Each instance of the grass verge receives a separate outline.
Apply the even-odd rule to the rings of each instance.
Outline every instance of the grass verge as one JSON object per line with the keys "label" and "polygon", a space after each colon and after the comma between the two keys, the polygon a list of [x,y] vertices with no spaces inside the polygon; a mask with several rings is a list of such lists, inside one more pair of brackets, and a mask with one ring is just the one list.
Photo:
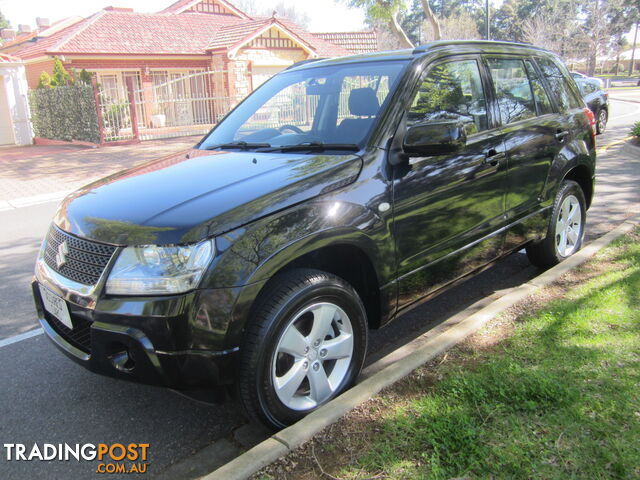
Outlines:
{"label": "grass verge", "polygon": [[255,479],[368,478],[402,479],[497,478],[640,478],[640,260],[640,228],[610,245],[587,263],[490,323],[486,328],[439,359],[426,365],[352,412],[286,458],[256,474]]}

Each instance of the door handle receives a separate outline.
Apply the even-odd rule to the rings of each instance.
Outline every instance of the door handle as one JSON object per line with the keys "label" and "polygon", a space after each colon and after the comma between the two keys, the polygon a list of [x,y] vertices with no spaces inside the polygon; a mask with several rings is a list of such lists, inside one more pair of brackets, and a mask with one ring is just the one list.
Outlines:
{"label": "door handle", "polygon": [[492,166],[497,166],[501,160],[502,160],[507,157],[506,156],[504,152],[499,152],[495,149],[489,149],[485,154],[485,159],[484,161]]}
{"label": "door handle", "polygon": [[555,133],[555,137],[559,142],[563,142],[566,136],[569,135],[569,131],[563,130],[558,129],[556,135]]}

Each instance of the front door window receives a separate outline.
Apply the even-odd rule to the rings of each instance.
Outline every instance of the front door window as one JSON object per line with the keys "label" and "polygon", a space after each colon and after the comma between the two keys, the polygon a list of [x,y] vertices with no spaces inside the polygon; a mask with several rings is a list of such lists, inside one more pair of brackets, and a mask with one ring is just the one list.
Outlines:
{"label": "front door window", "polygon": [[433,123],[460,122],[464,124],[468,135],[488,129],[486,102],[478,65],[475,60],[464,60],[445,63],[435,66],[422,82],[409,110],[408,115],[408,125],[420,123]]}

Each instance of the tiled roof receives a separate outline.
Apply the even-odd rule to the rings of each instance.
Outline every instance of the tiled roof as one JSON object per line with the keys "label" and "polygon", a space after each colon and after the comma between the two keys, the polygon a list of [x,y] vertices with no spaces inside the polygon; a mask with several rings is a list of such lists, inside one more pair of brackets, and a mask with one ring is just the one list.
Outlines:
{"label": "tiled roof", "polygon": [[271,25],[276,25],[289,33],[294,40],[304,45],[321,57],[348,55],[350,52],[336,45],[331,44],[321,39],[314,36],[296,24],[283,18],[262,17],[260,20],[231,25],[220,28],[208,46],[208,50],[214,50],[224,48],[229,50],[242,45],[243,40],[247,40],[260,31]]}
{"label": "tiled roof", "polygon": [[[178,0],[160,12],[161,13],[181,13],[190,8],[194,4],[198,3],[198,0]],[[231,3],[225,0],[218,0],[216,1],[228,11],[232,12],[239,17],[246,19],[251,19],[251,17],[236,7]]]}
{"label": "tiled roof", "polygon": [[7,50],[29,41],[35,42],[38,38],[42,37],[42,38],[50,36],[80,21],[85,20],[81,17],[76,16],[74,17],[69,17],[53,22],[50,26],[42,28],[35,28],[32,32],[21,34],[20,33],[12,40],[6,41],[0,45],[0,50]]}
{"label": "tiled roof", "polygon": [[36,37],[30,41],[24,43],[23,47],[11,53],[23,59],[27,59],[39,57],[45,55],[59,42],[71,36],[77,31],[82,28],[85,24],[96,16],[101,14],[103,12],[99,12],[87,18],[69,26],[47,37]]}
{"label": "tiled roof", "polygon": [[313,47],[318,56],[323,57],[329,57],[350,55],[353,53],[339,45],[338,45],[316,36],[295,23],[286,18],[278,18],[278,21],[288,27],[293,32],[306,42]]}
{"label": "tiled roof", "polygon": [[19,44],[27,41],[37,36],[38,34],[38,30],[22,34],[17,34],[15,38],[11,40],[5,41],[0,44],[0,48],[8,48]]}
{"label": "tiled roof", "polygon": [[214,50],[222,48],[229,48],[271,23],[270,20],[260,20],[240,23],[238,24],[221,27],[216,33],[207,47],[207,50]]}
{"label": "tiled roof", "polygon": [[6,54],[0,53],[0,64],[3,63],[20,63],[22,59]]}
{"label": "tiled roof", "polygon": [[[47,45],[39,49],[50,54],[148,54],[152,55],[173,54],[204,54],[209,41],[222,26],[243,22],[240,18],[229,16],[215,16],[195,13],[183,14],[147,14],[128,12],[103,10],[83,22],[72,31],[68,29],[48,39]],[[16,51],[21,57],[32,52]]]}
{"label": "tiled roof", "polygon": [[353,53],[369,53],[378,51],[378,45],[376,31],[364,31],[362,32],[337,32],[315,33],[313,35],[334,44],[339,45]]}
{"label": "tiled roof", "polygon": [[172,13],[154,13],[146,14],[114,9],[104,9],[85,19],[46,37],[36,37],[26,43],[12,54],[24,59],[39,57],[45,55],[84,54],[133,55],[204,55],[208,49],[232,48],[271,22],[276,23],[285,30],[290,32],[293,38],[304,44],[321,57],[341,56],[353,53],[346,49],[308,32],[298,25],[284,18],[273,19],[269,17],[250,21],[234,16],[187,12],[178,14]]}

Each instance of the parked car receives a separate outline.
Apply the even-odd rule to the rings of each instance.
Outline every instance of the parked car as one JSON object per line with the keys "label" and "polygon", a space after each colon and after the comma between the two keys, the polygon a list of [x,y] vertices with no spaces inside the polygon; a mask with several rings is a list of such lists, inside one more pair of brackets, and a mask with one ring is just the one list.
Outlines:
{"label": "parked car", "polygon": [[[511,253],[525,248],[531,261],[542,268],[554,265],[575,253],[582,245],[586,214],[593,198],[596,155],[591,112],[586,108],[568,71],[555,54],[529,46],[496,42],[444,41],[409,50],[313,61],[291,67],[263,84],[222,120],[193,150],[154,161],[92,183],[67,197],[57,211],[38,257],[33,288],[39,320],[48,337],[69,357],[93,371],[121,378],[185,389],[198,385],[235,385],[234,392],[249,416],[275,428],[284,428],[352,386],[365,360],[368,330],[387,325],[404,311]],[[289,109],[281,115],[265,115],[285,99]]]}
{"label": "parked car", "polygon": [[609,102],[608,93],[599,87],[597,83],[587,80],[578,79],[576,82],[579,88],[581,94],[585,102],[596,118],[596,133],[600,134],[605,131],[608,119]]}
{"label": "parked car", "polygon": [[604,88],[604,83],[602,79],[595,77],[591,77],[581,73],[579,72],[573,71],[571,72],[570,72],[572,77],[577,81],[578,80],[587,80],[596,83],[600,88]]}

